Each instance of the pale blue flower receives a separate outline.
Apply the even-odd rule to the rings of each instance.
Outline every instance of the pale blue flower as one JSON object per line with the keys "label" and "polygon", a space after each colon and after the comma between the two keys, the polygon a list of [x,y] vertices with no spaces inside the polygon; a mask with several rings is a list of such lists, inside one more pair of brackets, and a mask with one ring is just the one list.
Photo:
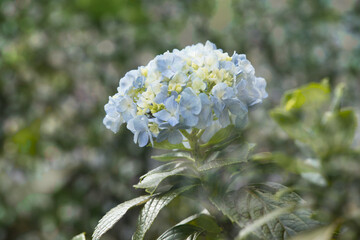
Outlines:
{"label": "pale blue flower", "polygon": [[242,61],[246,60],[246,55],[244,54],[240,54],[234,53],[232,57],[232,61],[234,64],[238,66],[239,65],[240,65]]}
{"label": "pale blue flower", "polygon": [[117,101],[119,97],[119,95],[117,94],[113,97],[109,97],[109,101],[104,107],[106,114],[105,118],[103,120],[103,124],[107,127],[105,128],[109,129],[115,133],[118,131],[120,126],[124,121],[123,117],[120,114],[117,110]]}
{"label": "pale blue flower", "polygon": [[172,143],[180,143],[184,141],[182,130],[190,132],[195,128],[205,130],[201,140],[205,142],[217,131],[231,124],[241,129],[246,125],[248,118],[248,108],[261,102],[267,95],[265,90],[266,84],[265,80],[255,76],[255,70],[244,54],[234,53],[231,58],[214,44],[207,40],[206,44],[199,44],[188,46],[181,50],[175,50],[157,56],[146,65],[130,71],[120,80],[117,94],[113,96],[105,106],[106,115],[103,122],[106,127],[114,132],[118,131],[121,124],[127,122],[127,126],[134,134],[134,141],[144,147],[153,137],[160,141],[167,139]]}
{"label": "pale blue flower", "polygon": [[161,142],[165,140],[167,140],[172,144],[179,144],[183,141],[183,137],[180,131],[178,130],[182,128],[180,125],[175,126],[171,126],[171,125],[167,123],[164,123],[159,126],[162,129],[156,138],[157,142]]}
{"label": "pale blue flower", "polygon": [[154,114],[155,117],[160,120],[166,122],[168,122],[172,127],[178,124],[179,122],[179,106],[177,102],[175,100],[174,96],[170,96],[172,97],[167,98],[164,103],[165,107],[166,108]]}
{"label": "pale blue flower", "polygon": [[141,115],[135,117],[128,121],[127,126],[127,127],[134,135],[134,142],[139,144],[140,148],[146,146],[149,141],[149,139],[153,145],[153,142],[152,135],[148,127],[148,119],[145,115]]}
{"label": "pale blue flower", "polygon": [[163,85],[161,88],[160,92],[157,94],[154,100],[155,103],[159,104],[164,102],[168,95],[168,87],[167,85]]}
{"label": "pale blue flower", "polygon": [[[205,49],[208,50],[216,50],[217,49],[215,44],[209,41],[206,41],[205,45]],[[218,49],[222,51],[221,52],[223,51],[220,49]]]}
{"label": "pale blue flower", "polygon": [[235,97],[235,93],[233,88],[229,87],[224,83],[218,83],[212,90],[212,94],[211,99],[214,104],[214,111],[219,120],[220,124],[225,127],[231,123],[230,119],[229,110],[233,114],[237,116],[241,116],[247,113],[247,108],[245,104]]}
{"label": "pale blue flower", "polygon": [[118,91],[121,95],[125,95],[133,86],[135,80],[139,77],[141,77],[139,70],[132,70],[128,72],[127,72],[123,78],[121,80],[120,78],[119,86],[117,89]]}
{"label": "pale blue flower", "polygon": [[191,88],[186,88],[181,94],[181,98],[179,103],[180,111],[181,116],[185,125],[191,127],[196,125],[198,121],[198,114],[200,113],[201,109],[201,102],[199,98],[194,92]]}
{"label": "pale blue flower", "polygon": [[224,127],[225,127],[230,124],[229,113],[225,100],[226,100],[230,99],[234,97],[234,92],[233,88],[228,87],[227,84],[223,83],[218,83],[220,84],[215,85],[212,90],[211,101],[213,102],[214,106],[214,111],[219,120],[220,124]]}
{"label": "pale blue flower", "polygon": [[206,128],[206,127],[210,126],[210,125],[212,121],[212,104],[208,97],[205,93],[201,93],[200,92],[199,97],[201,101],[201,111],[198,116],[198,122],[196,126],[197,128],[202,129]]}
{"label": "pale blue flower", "polygon": [[138,76],[133,82],[133,84],[134,88],[139,89],[137,88],[142,88],[144,85],[145,81],[145,77],[143,76]]}
{"label": "pale blue flower", "polygon": [[236,90],[238,98],[244,102],[249,106],[252,106],[256,104],[261,103],[263,98],[266,98],[268,95],[265,90],[266,85],[266,81],[262,78],[254,78],[253,81],[247,81],[243,78],[236,86]]}
{"label": "pale blue flower", "polygon": [[111,117],[107,115],[106,115],[103,120],[103,123],[107,129],[111,130],[112,132],[116,133],[118,132],[121,125],[124,121],[123,120],[120,116],[116,118]]}
{"label": "pale blue flower", "polygon": [[234,78],[235,80],[237,76],[242,73],[242,71],[240,67],[234,64],[234,62],[230,61],[221,61],[220,64],[220,68],[224,69],[230,73],[234,76]]}
{"label": "pale blue flower", "polygon": [[127,122],[135,116],[137,110],[136,105],[131,98],[127,96],[124,96],[119,99],[119,100],[116,107],[117,111],[121,114],[125,121]]}
{"label": "pale blue flower", "polygon": [[165,55],[161,55],[157,57],[157,61],[156,62],[158,70],[161,72],[162,76],[163,76],[170,79],[175,73],[181,71],[184,65],[185,65],[185,61],[180,57],[174,54],[168,53],[163,54]]}
{"label": "pale blue flower", "polygon": [[229,87],[228,86],[226,83],[217,83],[212,89],[211,94],[219,99],[223,100],[225,99],[229,99],[235,96],[233,88]]}

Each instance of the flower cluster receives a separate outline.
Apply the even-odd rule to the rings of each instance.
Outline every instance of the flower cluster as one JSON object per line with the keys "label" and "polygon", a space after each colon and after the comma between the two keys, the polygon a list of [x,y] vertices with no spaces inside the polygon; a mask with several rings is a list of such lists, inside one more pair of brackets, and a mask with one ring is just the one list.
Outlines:
{"label": "flower cluster", "polygon": [[232,124],[239,127],[243,126],[247,119],[248,107],[262,102],[262,99],[268,97],[265,89],[266,83],[264,79],[255,77],[255,70],[244,54],[234,53],[231,57],[209,41],[204,45],[199,43],[180,50],[174,50],[157,56],[145,66],[141,66],[136,70],[129,71],[120,81],[117,94],[109,98],[109,102],[105,106],[106,115],[103,122],[106,127],[116,133],[122,123],[127,123],[127,127],[134,135],[134,142],[138,143],[140,147],[147,145],[149,141],[153,144],[154,138],[158,142],[166,140],[173,144],[182,143],[184,138],[181,131],[189,131],[194,128],[199,129],[205,129],[201,140],[206,141],[218,130]]}

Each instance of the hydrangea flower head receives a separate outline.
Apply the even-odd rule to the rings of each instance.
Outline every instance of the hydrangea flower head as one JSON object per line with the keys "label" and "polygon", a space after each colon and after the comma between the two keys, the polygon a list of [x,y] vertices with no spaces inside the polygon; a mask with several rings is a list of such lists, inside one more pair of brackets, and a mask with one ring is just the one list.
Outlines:
{"label": "hydrangea flower head", "polygon": [[106,127],[116,133],[121,125],[126,123],[127,127],[134,135],[134,141],[142,147],[153,141],[160,142],[166,140],[173,144],[179,144],[185,139],[181,132],[182,130],[201,129],[205,130],[201,141],[207,141],[214,132],[231,124],[242,127],[247,119],[248,107],[261,103],[263,99],[267,97],[265,79],[255,76],[255,70],[244,54],[235,53],[231,56],[219,49],[212,43],[207,41],[205,45],[199,44],[188,46],[181,50],[175,50],[157,56],[145,66],[141,66],[136,70],[129,71],[120,81],[116,95],[109,97],[109,101],[105,106],[106,115],[103,122]]}

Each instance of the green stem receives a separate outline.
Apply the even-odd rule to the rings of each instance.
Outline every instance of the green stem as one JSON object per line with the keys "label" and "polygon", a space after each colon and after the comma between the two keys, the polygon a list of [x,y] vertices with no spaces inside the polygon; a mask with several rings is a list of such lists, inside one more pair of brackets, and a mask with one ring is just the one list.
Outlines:
{"label": "green stem", "polygon": [[193,129],[191,133],[189,133],[185,130],[180,130],[183,135],[188,139],[193,157],[194,158],[196,163],[199,163],[203,161],[204,159],[204,155],[200,145],[199,140],[203,132],[203,130]]}

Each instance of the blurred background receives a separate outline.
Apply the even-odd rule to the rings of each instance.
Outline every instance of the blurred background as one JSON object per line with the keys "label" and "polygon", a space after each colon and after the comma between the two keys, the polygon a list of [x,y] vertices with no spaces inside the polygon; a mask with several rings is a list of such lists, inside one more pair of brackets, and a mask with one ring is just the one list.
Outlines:
{"label": "blurred background", "polygon": [[[103,106],[107,103],[109,95],[115,94],[119,79],[128,71],[147,64],[149,60],[166,51],[209,40],[225,51],[245,53],[256,69],[256,75],[267,79],[269,97],[263,104],[250,113],[250,123],[246,131],[249,141],[258,143],[256,152],[282,149],[289,144],[285,134],[275,125],[268,115],[268,110],[277,105],[284,91],[312,81],[328,78],[331,85],[341,82],[348,84],[344,105],[354,106],[360,113],[360,0],[195,0],[52,0],[0,0],[0,240],[40,240],[45,239],[66,240],[81,232],[91,234],[98,220],[114,205],[144,193],[132,187],[141,175],[157,164],[150,159],[151,149],[137,147],[132,141],[132,134],[124,127],[115,135],[102,125],[104,114]],[[138,210],[132,210],[103,239],[129,239],[135,227]],[[155,236],[179,220],[178,214],[169,210],[161,213],[148,237]],[[359,132],[355,144],[360,144]],[[182,215],[190,212],[184,207]]]}

